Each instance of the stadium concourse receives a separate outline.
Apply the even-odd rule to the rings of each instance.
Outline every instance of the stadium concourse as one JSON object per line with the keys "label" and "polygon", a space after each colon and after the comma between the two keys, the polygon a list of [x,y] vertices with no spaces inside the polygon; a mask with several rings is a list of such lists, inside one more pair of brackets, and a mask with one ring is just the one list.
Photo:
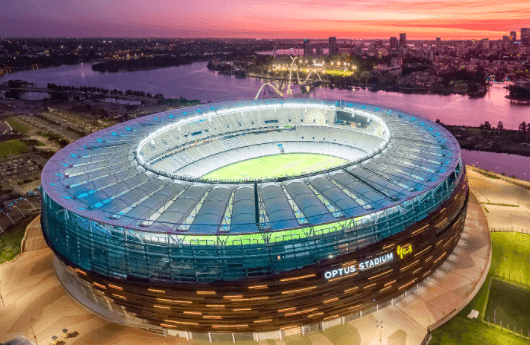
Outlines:
{"label": "stadium concourse", "polygon": [[[442,313],[423,323],[425,328],[445,322],[482,280],[448,273],[452,270],[472,273],[490,261],[474,252],[487,252],[488,241],[471,238],[477,234],[466,226],[470,196],[467,177],[456,139],[440,125],[410,114],[363,104],[326,100],[275,99],[211,104],[154,114],[104,129],[67,146],[48,161],[42,173],[42,235],[54,254],[52,263],[63,289],[79,303],[96,314],[110,320],[168,336],[207,341],[253,341],[283,339],[294,334],[311,334],[359,320],[360,325],[371,315],[384,315],[384,310],[412,305],[414,310],[422,307],[415,293],[431,281],[451,287],[450,295],[440,303]],[[250,175],[211,178],[210,173],[244,161],[272,159],[284,155],[324,155],[335,163]],[[453,259],[467,245],[474,255],[458,260]]]}

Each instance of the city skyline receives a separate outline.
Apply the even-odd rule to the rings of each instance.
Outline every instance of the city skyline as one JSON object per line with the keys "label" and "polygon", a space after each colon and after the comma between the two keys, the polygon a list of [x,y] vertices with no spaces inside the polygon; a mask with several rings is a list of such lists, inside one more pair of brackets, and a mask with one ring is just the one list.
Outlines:
{"label": "city skyline", "polygon": [[406,32],[409,40],[434,39],[438,36],[445,40],[458,39],[500,39],[511,31],[516,31],[519,38],[521,28],[530,27],[530,0],[518,1],[510,0],[502,2],[475,0],[460,1],[452,0],[437,1],[421,0],[344,1],[336,0],[324,2],[320,0],[246,1],[205,1],[200,3],[187,0],[178,1],[174,0],[154,5],[146,0],[135,0],[124,2],[96,0],[86,3],[79,0],[64,0],[60,5],[54,0],[18,2],[13,0],[7,0],[3,6],[5,10],[0,13],[0,31],[4,37],[91,37],[234,38],[286,39],[295,38],[325,39],[331,35],[343,39],[385,39]]}

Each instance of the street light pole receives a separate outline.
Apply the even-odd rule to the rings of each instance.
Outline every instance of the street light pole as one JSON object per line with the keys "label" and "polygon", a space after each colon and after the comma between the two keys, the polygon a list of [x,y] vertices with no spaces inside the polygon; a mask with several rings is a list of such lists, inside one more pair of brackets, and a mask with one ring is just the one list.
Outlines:
{"label": "street light pole", "polygon": [[[2,301],[2,305],[5,306],[5,304],[3,300],[3,298],[1,294],[1,291],[0,293],[0,300]],[[1,280],[0,282],[1,284]]]}
{"label": "street light pole", "polygon": [[35,321],[34,317],[32,317],[29,323],[34,337],[35,343],[36,344],[38,344],[37,340],[33,327],[31,323]]}
{"label": "street light pole", "polygon": [[376,321],[376,328],[379,328],[380,332],[380,345],[382,345],[382,335],[383,321]]}
{"label": "street light pole", "polygon": [[25,216],[25,214],[19,209],[21,208],[19,208],[15,205],[12,206],[15,207],[23,216],[24,218]]}
{"label": "street light pole", "polygon": [[9,215],[8,213],[4,212],[0,212],[1,213],[5,214],[11,222],[13,226],[15,224],[12,219]]}
{"label": "street light pole", "polygon": [[31,202],[31,201],[26,198],[25,200],[28,202],[33,209],[35,212],[36,210],[36,209],[32,203]]}

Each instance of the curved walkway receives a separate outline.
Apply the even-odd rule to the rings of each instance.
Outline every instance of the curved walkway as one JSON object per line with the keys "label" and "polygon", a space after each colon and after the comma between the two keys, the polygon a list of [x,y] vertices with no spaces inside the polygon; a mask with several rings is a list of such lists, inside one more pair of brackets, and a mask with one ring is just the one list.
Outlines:
{"label": "curved walkway", "polygon": [[[384,327],[381,334],[383,344],[396,345],[421,345],[430,330],[439,327],[462,309],[480,288],[489,268],[491,252],[491,241],[485,217],[476,198],[471,193],[464,233],[458,245],[442,267],[405,297],[391,305],[352,321],[332,327],[328,325],[323,333],[312,333],[305,337],[293,335],[281,340],[259,341],[260,344],[292,344],[302,341],[306,344],[324,345],[337,344],[379,344],[379,332],[375,327],[376,321],[383,321]],[[33,340],[32,325],[39,345],[49,344],[52,335],[61,336],[64,327],[77,336],[66,339],[65,344],[87,345],[92,344],[132,345],[139,344],[163,345],[168,344],[202,344],[203,342],[170,336],[164,337],[136,328],[112,323],[89,312],[68,295],[62,288],[52,267],[53,255],[49,248],[42,249],[40,223],[36,221],[30,224],[23,246],[24,250],[17,260],[0,266],[0,289],[5,305],[0,307],[0,343],[23,335]]]}
{"label": "curved walkway", "polygon": [[491,231],[516,231],[530,234],[530,182],[512,179],[490,172],[475,168],[473,169],[468,169],[468,175],[469,183],[486,213],[486,217]]}

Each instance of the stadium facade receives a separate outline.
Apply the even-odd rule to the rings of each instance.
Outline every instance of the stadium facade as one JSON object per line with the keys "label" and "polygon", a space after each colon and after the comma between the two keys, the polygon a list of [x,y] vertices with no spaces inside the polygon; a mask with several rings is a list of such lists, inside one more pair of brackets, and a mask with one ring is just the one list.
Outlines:
{"label": "stadium facade", "polygon": [[[393,302],[440,267],[457,244],[464,227],[469,189],[458,143],[452,135],[436,123],[399,111],[350,102],[303,99],[273,99],[212,104],[158,113],[107,128],[68,145],[49,161],[42,172],[43,199],[42,226],[45,239],[56,255],[56,268],[68,273],[65,289],[82,293],[81,303],[93,310],[95,305],[111,314],[140,323],[144,328],[202,339],[227,336],[234,340],[262,338],[295,329],[305,332],[354,318]],[[318,153],[343,158],[348,162],[322,171],[307,171],[295,176],[269,176],[259,179],[208,180],[202,177],[220,167],[251,158],[288,153]]]}

